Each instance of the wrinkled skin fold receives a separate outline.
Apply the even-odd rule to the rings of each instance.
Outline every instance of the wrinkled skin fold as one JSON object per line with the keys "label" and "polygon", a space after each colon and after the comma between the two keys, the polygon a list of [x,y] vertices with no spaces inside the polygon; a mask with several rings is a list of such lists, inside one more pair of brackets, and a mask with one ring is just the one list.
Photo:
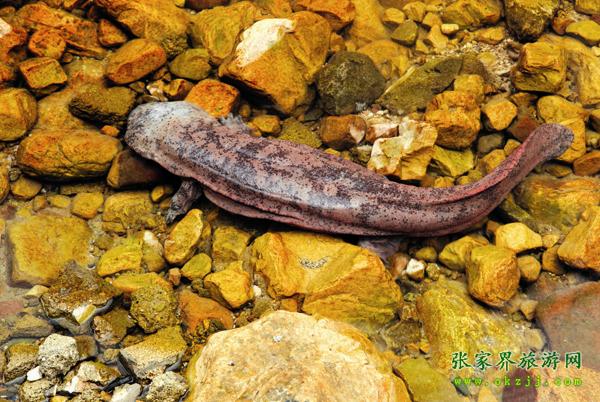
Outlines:
{"label": "wrinkled skin fold", "polygon": [[201,184],[208,199],[227,211],[249,217],[272,220],[319,232],[368,236],[392,235],[433,236],[458,232],[471,226],[490,213],[523,178],[540,163],[556,157],[569,148],[574,134],[566,127],[555,124],[545,124],[536,129],[520,147],[513,151],[501,165],[479,181],[470,184],[444,188],[422,188],[393,182],[354,163],[309,147],[285,141],[270,140],[249,135],[249,129],[241,123],[233,121],[223,122],[212,117],[196,106],[186,102],[144,103],[130,114],[125,140],[129,146],[142,156],[155,161],[174,174]]}

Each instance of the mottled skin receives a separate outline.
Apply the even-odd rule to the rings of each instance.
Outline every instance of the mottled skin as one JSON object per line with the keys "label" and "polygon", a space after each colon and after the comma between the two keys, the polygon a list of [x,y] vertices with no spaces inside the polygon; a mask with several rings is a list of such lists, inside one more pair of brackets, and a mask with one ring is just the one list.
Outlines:
{"label": "mottled skin", "polygon": [[422,188],[393,182],[354,163],[309,147],[285,141],[269,140],[248,135],[248,128],[240,123],[230,122],[226,124],[213,118],[194,105],[184,102],[144,104],[131,113],[125,140],[139,154],[158,163],[175,175],[195,180],[202,185],[206,196],[217,205],[230,212],[250,217],[269,219],[316,231],[360,235],[392,235],[431,236],[458,232],[475,224],[492,211],[521,180],[538,164],[562,154],[572,143],[573,133],[561,125],[542,125],[497,168],[484,178],[472,184],[445,188]]}

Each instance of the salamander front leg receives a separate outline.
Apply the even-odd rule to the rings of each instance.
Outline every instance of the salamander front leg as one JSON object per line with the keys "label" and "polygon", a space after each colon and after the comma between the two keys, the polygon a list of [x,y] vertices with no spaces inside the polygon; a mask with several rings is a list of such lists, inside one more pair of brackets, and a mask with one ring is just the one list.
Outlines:
{"label": "salamander front leg", "polygon": [[203,192],[201,185],[197,182],[191,179],[183,179],[179,188],[172,198],[171,203],[166,215],[167,224],[171,224],[178,218],[188,212],[193,204],[202,196]]}

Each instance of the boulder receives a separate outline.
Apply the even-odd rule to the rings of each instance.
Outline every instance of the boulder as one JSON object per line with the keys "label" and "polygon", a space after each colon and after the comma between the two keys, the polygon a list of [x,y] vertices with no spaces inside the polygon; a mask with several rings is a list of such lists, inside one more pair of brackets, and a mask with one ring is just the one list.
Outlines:
{"label": "boulder", "polygon": [[560,0],[505,0],[505,13],[508,26],[513,33],[521,40],[534,40],[540,37],[549,24],[558,9],[560,4]]}

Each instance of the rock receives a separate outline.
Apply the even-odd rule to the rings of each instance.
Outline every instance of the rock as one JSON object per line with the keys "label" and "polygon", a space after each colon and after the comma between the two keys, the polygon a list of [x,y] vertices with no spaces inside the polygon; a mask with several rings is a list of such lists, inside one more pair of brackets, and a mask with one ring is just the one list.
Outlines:
{"label": "rock", "polygon": [[10,189],[12,194],[15,199],[22,200],[28,200],[32,199],[41,191],[42,187],[42,183],[36,180],[31,179],[23,175],[22,174],[16,181],[12,183]]}
{"label": "rock", "polygon": [[171,284],[154,272],[148,273],[123,273],[111,281],[112,285],[124,293],[129,294],[139,289],[157,284],[167,289],[171,289]]}
{"label": "rock", "polygon": [[578,119],[587,120],[589,112],[578,104],[569,101],[560,96],[552,95],[542,97],[539,99],[536,106],[539,117],[546,123],[560,123],[567,120],[574,119]]}
{"label": "rock", "polygon": [[192,18],[190,34],[194,47],[199,47],[204,48],[209,52],[211,64],[220,65],[229,56],[233,53],[237,41],[241,32],[252,24],[259,15],[259,10],[256,5],[248,1],[243,1],[226,7],[216,7],[202,11]]}
{"label": "rock", "polygon": [[377,328],[392,319],[402,304],[402,293],[378,257],[370,251],[327,236],[297,232],[283,232],[281,233],[268,233],[258,238],[253,244],[251,251],[251,264],[257,274],[261,275],[267,280],[269,296],[276,298],[290,297],[297,294],[306,296],[301,311],[351,323],[367,330]]}
{"label": "rock", "polygon": [[434,146],[434,152],[432,158],[432,166],[434,170],[436,170],[445,175],[453,177],[457,177],[462,175],[473,168],[475,165],[475,156],[470,148],[462,151],[451,150],[436,146]]}
{"label": "rock", "polygon": [[89,262],[90,258],[88,251],[91,235],[91,231],[85,222],[77,218],[61,217],[49,215],[28,217],[22,220],[10,222],[7,226],[7,237],[11,260],[11,279],[13,283],[34,285],[39,284],[48,285],[58,277],[60,270],[67,261],[73,260],[80,264],[85,265]]}
{"label": "rock", "polygon": [[502,7],[499,1],[495,0],[485,0],[481,1],[473,0],[459,0],[451,3],[442,11],[442,18],[443,22],[456,24],[463,28],[469,28],[476,27],[487,24],[496,24],[499,20],[502,14]]}
{"label": "rock", "polygon": [[318,134],[314,132],[295,118],[292,117],[285,120],[282,127],[281,132],[277,138],[279,139],[309,146],[313,148],[319,148],[322,144],[321,140]]}
{"label": "rock", "polygon": [[492,151],[479,160],[477,167],[482,173],[484,175],[486,175],[499,166],[506,158],[506,152],[502,149],[498,149]]}
{"label": "rock", "polygon": [[148,39],[134,39],[125,44],[108,57],[106,68],[106,77],[116,84],[129,84],[142,78],[164,65],[167,60],[167,55],[164,49],[158,43]]}
{"label": "rock", "polygon": [[106,386],[115,380],[120,376],[120,372],[116,369],[99,362],[85,361],[78,366],[74,376],[70,380],[66,388],[74,387],[73,388],[84,385],[80,383],[92,383]]}
{"label": "rock", "polygon": [[467,92],[471,94],[475,97],[477,104],[481,104],[485,97],[485,82],[482,76],[477,74],[461,74],[456,77],[453,85],[454,87],[454,91],[458,91]]}
{"label": "rock", "polygon": [[517,259],[515,253],[511,250],[504,248],[490,245],[473,248],[467,262],[466,269],[469,293],[475,298],[491,306],[500,307],[507,301],[514,296],[519,286],[520,274],[517,264]]}
{"label": "rock", "polygon": [[94,316],[93,323],[94,339],[103,347],[108,348],[117,346],[125,337],[129,329],[134,327],[135,323],[126,310],[120,308],[116,308],[103,315]]}
{"label": "rock", "polygon": [[35,99],[27,90],[18,88],[9,88],[5,89],[0,89],[0,141],[13,141],[21,138],[32,128],[36,121],[37,117],[37,104]]}
{"label": "rock", "polygon": [[578,100],[584,106],[592,106],[600,102],[600,61],[589,48],[578,40],[567,36],[561,37],[554,35],[546,34],[539,40],[548,44],[561,47],[566,53],[567,60],[573,79],[571,83],[575,85],[579,96]]}
{"label": "rock", "polygon": [[18,396],[20,401],[25,402],[38,402],[46,400],[46,392],[51,389],[55,385],[53,380],[45,379],[41,379],[34,382],[27,381],[20,386],[18,392]]}
{"label": "rock", "polygon": [[593,176],[600,172],[600,151],[598,150],[587,153],[574,161],[573,166],[575,174],[579,176]]}
{"label": "rock", "polygon": [[187,40],[187,33],[190,17],[185,11],[177,7],[172,0],[146,0],[142,1],[124,0],[94,0],[95,4],[103,9],[136,36],[154,41],[160,44],[170,57],[177,55],[188,47]]}
{"label": "rock", "polygon": [[116,387],[112,395],[111,402],[135,402],[138,400],[138,396],[142,393],[142,386],[136,383],[131,384],[126,384]]}
{"label": "rock", "polygon": [[600,41],[600,24],[599,24],[592,20],[584,20],[575,22],[568,25],[566,29],[566,33],[570,34],[580,39],[588,45],[591,46],[597,45]]}
{"label": "rock", "polygon": [[335,1],[327,0],[296,0],[294,3],[294,8],[297,9],[309,11],[320,15],[327,20],[334,31],[338,31],[353,22],[356,15],[355,7],[352,1],[348,0]]}
{"label": "rock", "polygon": [[375,0],[351,0],[355,8],[355,17],[353,22],[348,31],[350,38],[358,47],[360,47],[377,40],[389,39],[387,30],[379,17],[383,15],[383,8],[379,1]]}
{"label": "rock", "polygon": [[26,375],[28,371],[36,366],[37,361],[38,347],[35,343],[19,342],[8,346],[5,352],[6,360],[6,365],[3,370],[4,380],[7,383]]}
{"label": "rock", "polygon": [[124,44],[128,39],[127,35],[118,27],[110,21],[106,19],[101,18],[98,23],[98,39],[101,44],[106,47],[114,47],[119,46]]}
{"label": "rock", "polygon": [[414,402],[420,402],[440,400],[451,402],[458,402],[463,401],[463,398],[458,396],[454,387],[447,377],[432,368],[424,358],[421,357],[417,358],[410,358],[405,360],[395,367],[405,382]]}
{"label": "rock", "polygon": [[73,199],[71,205],[71,213],[74,215],[84,219],[93,219],[101,208],[104,202],[104,197],[102,193],[98,192],[91,192],[89,193],[83,192],[77,194]]}
{"label": "rock", "polygon": [[194,255],[191,259],[186,262],[181,271],[182,275],[186,278],[192,281],[196,279],[202,279],[211,272],[212,262],[211,258],[206,254],[201,253]]}
{"label": "rock", "polygon": [[[220,66],[218,75],[227,77],[241,83],[242,86],[259,95],[267,102],[283,113],[296,115],[306,110],[313,99],[313,91],[308,87],[325,61],[329,45],[330,27],[324,18],[309,12],[294,13],[290,18],[272,19],[264,19],[255,23],[242,34],[241,41],[236,47],[234,55],[228,62]],[[277,72],[272,69],[273,64],[278,66]]]}
{"label": "rock", "polygon": [[380,138],[375,141],[367,167],[372,170],[380,174],[396,176],[402,180],[417,180],[422,179],[425,175],[430,161],[434,153],[434,145],[437,138],[437,131],[433,126],[429,124],[408,119],[404,119],[398,127],[399,136],[390,138]]}
{"label": "rock", "polygon": [[43,2],[36,2],[24,6],[19,9],[16,16],[25,28],[34,31],[50,31],[59,33],[66,43],[69,48],[69,52],[83,56],[95,57],[102,58],[106,52],[101,46],[98,40],[96,23],[80,17],[58,8],[52,8]]}
{"label": "rock", "polygon": [[10,191],[9,170],[7,166],[3,165],[1,166],[0,167],[0,203],[2,203],[7,197]]}
{"label": "rock", "polygon": [[391,40],[384,40],[386,39],[372,42],[358,49],[357,51],[370,57],[381,73],[386,79],[397,78],[405,72],[409,66],[410,62],[408,49]]}
{"label": "rock", "polygon": [[101,134],[93,130],[48,130],[40,129],[34,131],[20,143],[17,153],[17,162],[24,171],[33,176],[56,180],[83,179],[103,176],[108,171],[111,161],[122,148],[119,140]]}
{"label": "rock", "polygon": [[213,79],[207,79],[200,82],[193,87],[184,100],[197,105],[208,113],[215,117],[225,117],[234,112],[240,100],[240,94],[238,90],[232,86]]}
{"label": "rock", "polygon": [[397,8],[391,7],[385,9],[382,17],[382,21],[386,24],[392,26],[396,26],[402,23],[406,20],[406,16],[403,11]]}
{"label": "rock", "polygon": [[215,229],[213,234],[211,255],[212,255],[215,271],[219,271],[225,268],[230,263],[241,260],[248,244],[252,236],[250,233],[232,226],[223,226]]}
{"label": "rock", "polygon": [[554,93],[559,91],[565,81],[567,69],[567,63],[565,51],[560,47],[543,42],[527,43],[522,47],[517,67],[512,72],[512,82],[518,90],[527,91],[533,91]]}
{"label": "rock", "polygon": [[600,245],[600,207],[594,206],[588,209],[582,214],[579,222],[568,234],[564,241],[558,249],[558,255],[562,261],[573,267],[583,269],[590,269],[600,272],[600,253],[598,252]]}
{"label": "rock", "polygon": [[584,367],[600,371],[600,359],[595,352],[600,333],[597,323],[599,318],[596,306],[600,298],[600,284],[593,282],[586,282],[567,289],[557,291],[540,301],[536,310],[536,320],[547,335],[550,350],[556,351],[562,356],[566,353],[581,352]]}
{"label": "rock", "polygon": [[537,233],[536,233],[522,223],[517,222],[500,226],[495,232],[495,242],[496,246],[509,249],[516,253],[542,247],[542,237]]}
{"label": "rock", "polygon": [[106,88],[100,85],[91,84],[81,87],[69,103],[69,109],[72,114],[80,118],[87,120],[115,126],[122,127],[126,122],[129,112],[133,109],[136,97],[136,93],[128,88],[120,87],[116,87]]}
{"label": "rock", "polygon": [[529,350],[527,338],[535,332],[517,325],[502,315],[484,307],[474,301],[467,292],[465,285],[459,282],[447,280],[443,279],[433,282],[417,300],[417,306],[419,317],[423,322],[424,332],[430,344],[431,350],[432,364],[446,372],[450,372],[452,354],[458,351],[467,353],[470,358],[482,350],[489,352],[494,356],[503,351],[511,351],[515,356],[522,350]]}
{"label": "rock", "polygon": [[[325,319],[318,320],[303,314],[278,311],[241,328],[212,335],[207,344],[191,361],[187,373],[190,388],[189,401],[236,399],[240,395],[249,395],[256,400],[278,398],[294,400],[315,400],[324,393],[340,400],[410,401],[409,396],[401,380],[394,376],[389,363],[362,334],[348,325]],[[340,374],[351,382],[339,383]],[[325,364],[315,366],[315,360]],[[271,378],[267,383],[259,378]]]}
{"label": "rock", "polygon": [[587,14],[594,15],[600,14],[600,5],[597,4],[595,0],[575,0],[575,10],[581,13]]}
{"label": "rock", "polygon": [[129,229],[137,229],[141,228],[152,229],[158,225],[157,217],[153,213],[153,207],[148,192],[122,192],[111,195],[106,199],[104,207],[104,212],[102,216],[104,230],[124,234]]}
{"label": "rock", "polygon": [[256,117],[252,119],[251,123],[262,133],[267,134],[279,134],[281,130],[281,123],[279,117],[275,115],[262,115]]}
{"label": "rock", "polygon": [[164,244],[165,250],[165,258],[171,264],[181,266],[187,262],[195,253],[201,238],[204,228],[202,211],[195,209],[191,209],[182,220],[177,223],[169,234]]}
{"label": "rock", "polygon": [[38,57],[50,57],[59,61],[64,52],[66,47],[66,42],[57,30],[53,29],[42,29],[34,32],[29,39],[28,46],[29,51]]}
{"label": "rock", "polygon": [[54,59],[47,57],[38,57],[36,58],[31,58],[19,64],[19,70],[23,76],[29,88],[38,93],[43,94],[47,94],[52,92],[67,82],[67,76],[58,62]]}
{"label": "rock", "polygon": [[141,157],[129,149],[125,149],[117,154],[113,160],[107,176],[107,182],[112,188],[119,189],[138,187],[146,187],[168,180],[170,176],[160,165],[150,160]]}
{"label": "rock", "polygon": [[449,268],[456,271],[464,271],[471,254],[472,249],[476,247],[485,246],[490,243],[482,236],[468,235],[447,244],[443,249],[439,255],[439,261]]}
{"label": "rock", "polygon": [[427,107],[425,118],[429,123],[435,126],[438,132],[437,144],[444,147],[461,150],[468,147],[474,142],[481,127],[480,118],[480,110],[473,96],[469,93],[457,91],[447,91],[436,95]]}
{"label": "rock", "polygon": [[398,113],[409,113],[420,109],[424,109],[435,95],[443,91],[450,86],[462,67],[463,61],[462,57],[448,57],[446,58],[434,59],[415,69],[410,69],[407,73],[388,88],[378,101],[384,106],[393,112]]}
{"label": "rock", "polygon": [[476,39],[477,41],[492,45],[497,45],[501,42],[506,38],[507,34],[506,30],[504,26],[497,26],[493,27],[476,30]]}
{"label": "rock", "polygon": [[103,277],[124,271],[142,271],[143,241],[140,237],[128,237],[119,244],[109,249],[101,256],[97,264],[96,269],[97,274]]}
{"label": "rock", "polygon": [[19,317],[14,323],[12,327],[11,336],[14,338],[38,338],[45,337],[56,331],[55,328],[44,318],[40,318],[30,314],[26,314]]}
{"label": "rock", "polygon": [[352,115],[344,116],[328,116],[322,119],[320,123],[320,130],[319,134],[321,139],[327,146],[340,151],[349,148],[358,144],[362,141],[365,135],[367,128],[366,122],[360,116]]}
{"label": "rock", "polygon": [[549,24],[558,9],[560,4],[559,0],[543,0],[539,1],[525,0],[507,0],[505,3],[505,11],[507,24],[510,29],[519,39],[528,41],[538,39]]}
{"label": "rock", "polygon": [[517,262],[519,270],[521,275],[521,279],[528,283],[533,283],[538,279],[541,272],[541,265],[539,261],[534,257],[529,255],[518,257]]}
{"label": "rock", "polygon": [[600,201],[600,182],[592,178],[572,178],[558,179],[547,176],[533,175],[525,179],[514,191],[515,200],[538,224],[552,225],[561,230],[566,232],[576,225],[581,214],[587,207],[599,205]]}
{"label": "rock", "polygon": [[188,387],[184,377],[179,374],[170,371],[163,374],[161,374],[155,377],[150,384],[146,398],[147,402],[178,402],[187,391]]}
{"label": "rock", "polygon": [[252,286],[252,281],[249,273],[244,270],[242,261],[238,261],[230,264],[223,270],[207,275],[204,279],[204,285],[209,291],[212,298],[231,308],[238,308],[245,304],[254,298],[254,294]]}
{"label": "rock", "polygon": [[493,98],[483,106],[481,110],[484,117],[484,122],[487,128],[494,131],[502,131],[508,128],[517,115],[518,109],[514,104],[507,99],[503,98]]}
{"label": "rock", "polygon": [[130,314],[141,328],[147,333],[153,333],[164,328],[176,325],[178,320],[176,315],[177,301],[172,291],[158,285],[154,285],[135,290],[131,295],[131,303]]}
{"label": "rock", "polygon": [[215,321],[219,322],[223,329],[233,329],[233,313],[215,301],[207,298],[201,297],[187,289],[179,293],[178,295],[181,318],[187,329],[188,334],[196,334],[205,327],[208,322]]}
{"label": "rock", "polygon": [[151,379],[165,372],[165,369],[179,362],[185,351],[187,346],[181,334],[181,329],[177,326],[173,326],[158,331],[154,334],[145,337],[143,341],[124,348],[120,350],[120,354],[126,364],[139,379]]}
{"label": "rock", "polygon": [[169,69],[175,76],[196,81],[202,80],[208,77],[211,70],[211,67],[209,63],[209,55],[207,49],[188,49],[177,56],[169,64]]}
{"label": "rock", "polygon": [[432,48],[438,51],[444,50],[447,46],[449,41],[448,37],[442,33],[440,25],[437,24],[432,26],[429,32],[424,40],[425,44],[432,46]]}
{"label": "rock", "polygon": [[414,45],[416,41],[418,33],[418,26],[413,20],[409,20],[398,25],[391,35],[391,38],[402,45],[410,47]]}
{"label": "rock", "polygon": [[325,67],[321,70],[317,79],[317,88],[324,108],[329,114],[338,115],[353,113],[359,111],[372,103],[382,94],[385,87],[385,80],[375,65],[368,56],[359,53],[347,52],[337,52],[329,61]]}
{"label": "rock", "polygon": [[94,316],[109,307],[113,299],[121,294],[121,292],[99,277],[95,272],[88,269],[78,267],[72,263],[68,263],[47,292],[40,297],[40,301],[47,317],[76,335],[86,333],[89,329],[89,324]]}
{"label": "rock", "polygon": [[60,375],[68,372],[70,368],[76,364],[80,356],[77,348],[77,344],[74,338],[57,334],[52,334],[43,341],[39,347],[37,362],[40,368],[41,373],[48,378],[52,379]]}

